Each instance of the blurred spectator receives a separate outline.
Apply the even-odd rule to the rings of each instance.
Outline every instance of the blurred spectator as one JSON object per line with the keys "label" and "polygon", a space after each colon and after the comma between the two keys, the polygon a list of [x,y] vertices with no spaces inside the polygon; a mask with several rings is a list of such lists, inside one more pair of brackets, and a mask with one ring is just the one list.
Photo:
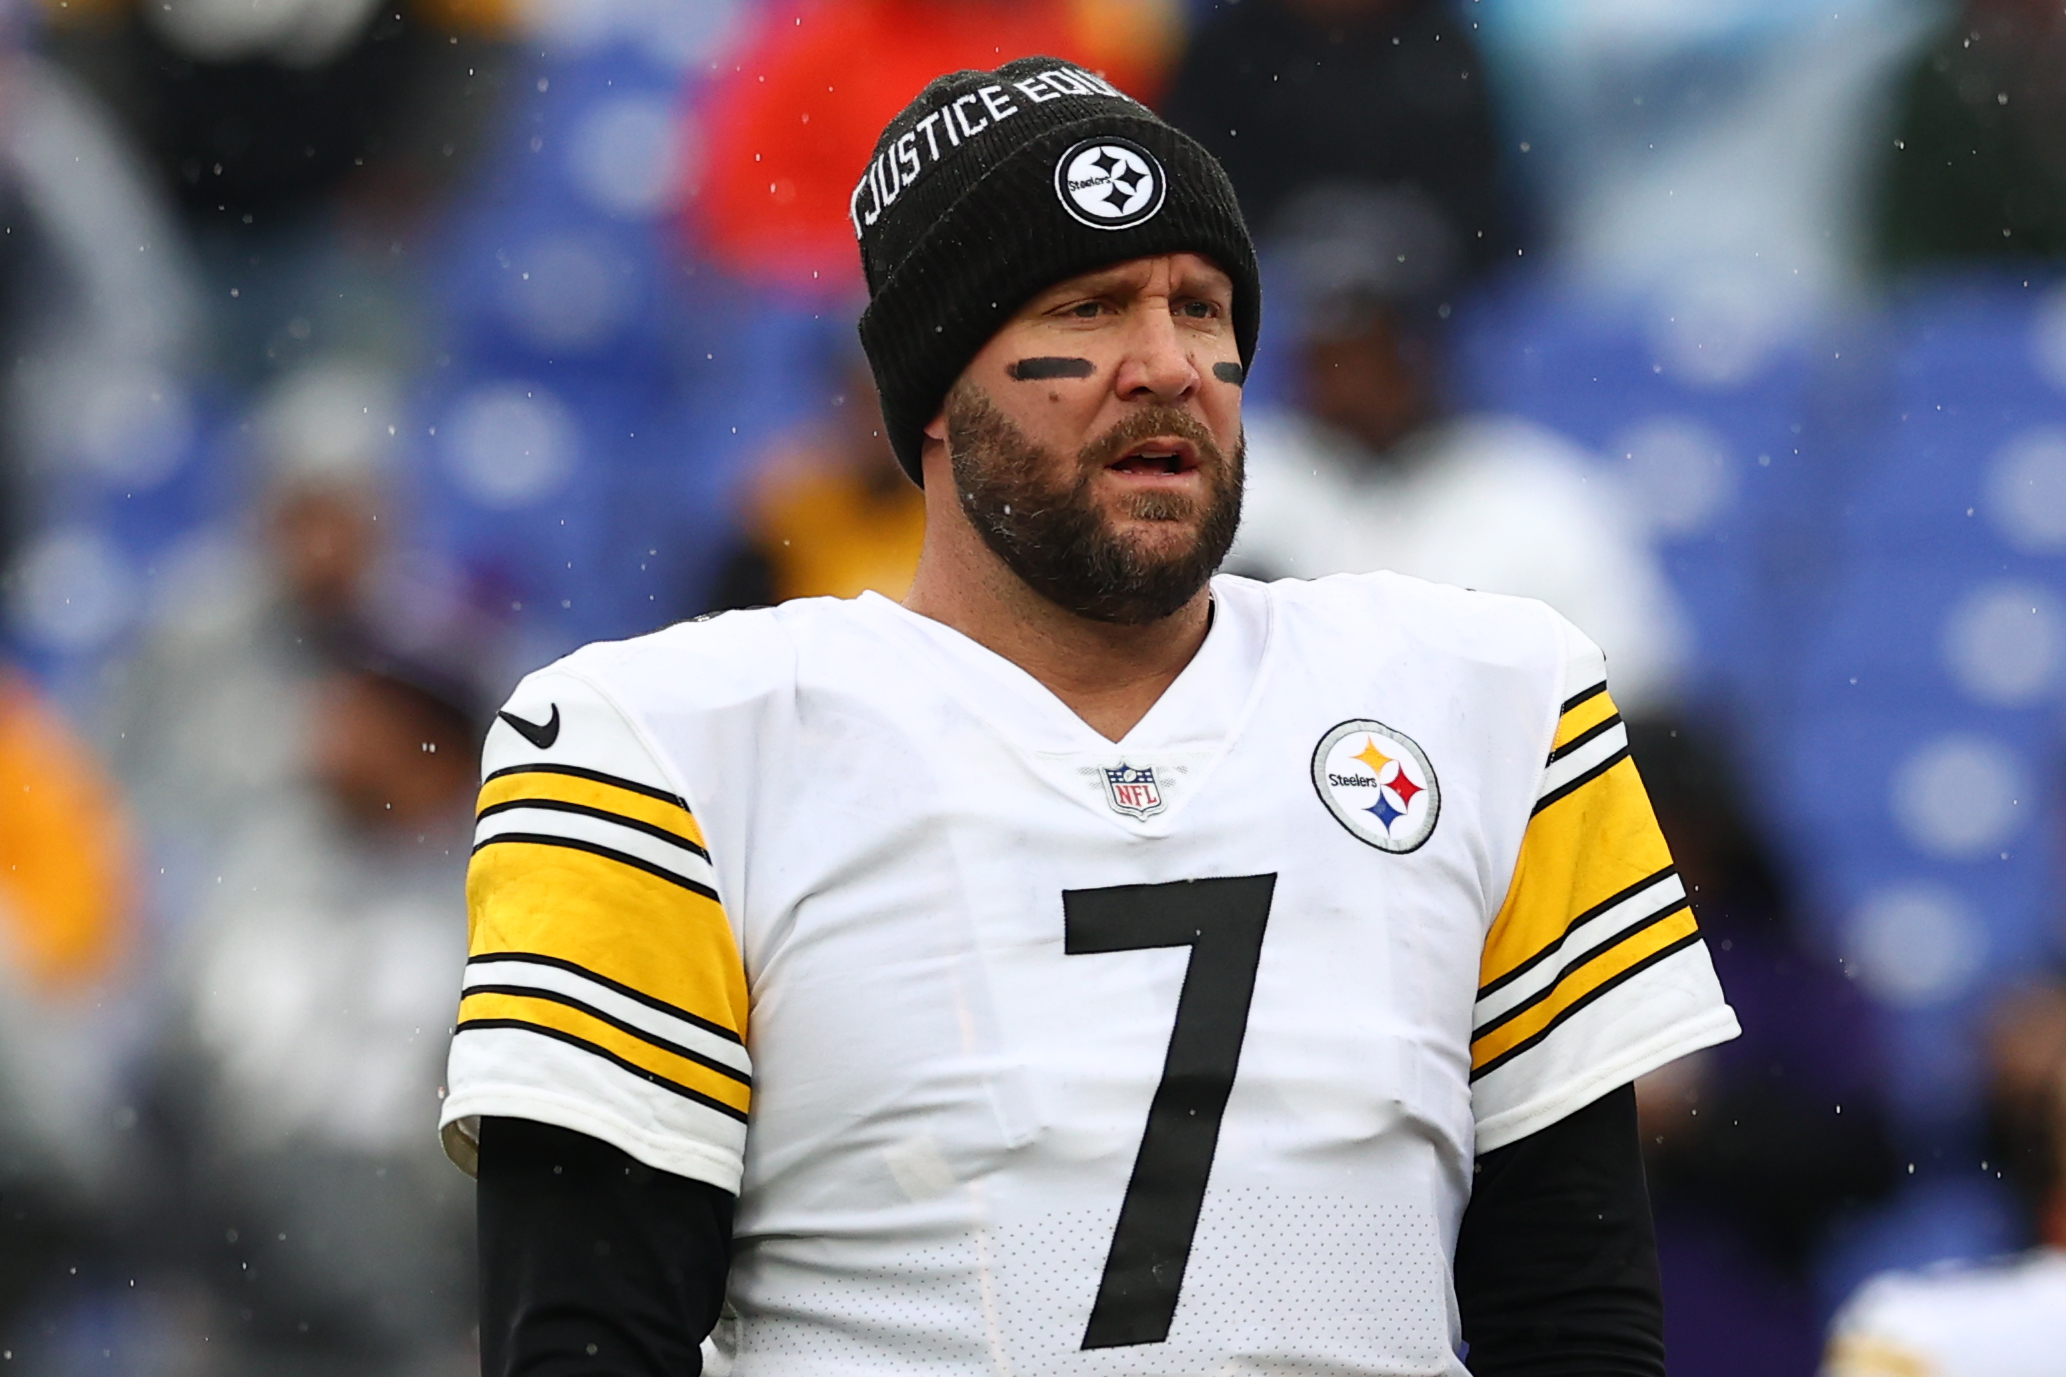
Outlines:
{"label": "blurred spectator", "polygon": [[393,516],[387,489],[393,384],[377,372],[340,362],[295,373],[271,394],[251,429],[264,476],[253,548],[209,548],[170,573],[163,615],[133,659],[111,676],[110,754],[155,844],[190,863],[204,863],[245,809],[270,807],[270,796],[305,777],[314,708],[311,695],[338,643],[355,635],[368,613]]}
{"label": "blurred spectator", "polygon": [[1836,1227],[1888,1193],[1896,1182],[1880,1104],[1873,1010],[1835,961],[1813,953],[1801,934],[1792,904],[1736,790],[1760,786],[1756,773],[1741,778],[1682,725],[1660,722],[1631,726],[1630,745],[1745,1036],[1638,1081],[1639,1110],[1666,1288],[1667,1344],[1674,1377],[1809,1377],[1816,1364],[1822,1334],[1812,1286],[1818,1257]]}
{"label": "blurred spectator", "polygon": [[1997,1010],[1990,1046],[1991,1165],[2015,1186],[2029,1211],[2037,1246],[2019,1257],[1987,1263],[1946,1265],[1918,1273],[1888,1273],[1867,1282],[1835,1318],[1823,1377],[2044,1377],[2060,1371],[2066,1355],[2066,981],[2056,980],[2012,994]]}
{"label": "blurred spectator", "polygon": [[229,1376],[288,1373],[375,1377],[467,1371],[471,1363],[471,1187],[447,1165],[431,1133],[452,1009],[451,992],[466,956],[463,887],[478,756],[475,693],[450,673],[388,655],[362,655],[321,677],[312,695],[313,778],[246,819],[227,844],[220,881],[190,928],[173,972],[173,1022],[164,1042],[155,1108],[175,1183],[177,1253],[206,1285],[211,1305],[198,1317],[214,1370]]}
{"label": "blurred spectator", "polygon": [[2023,260],[2066,255],[2066,11],[2038,0],[1966,0],[1916,62],[1908,78],[1894,143],[1885,158],[1880,251],[1894,265],[1947,260]]}
{"label": "blurred spectator", "polygon": [[1375,205],[1403,250],[1444,260],[1426,265],[1430,275],[1475,270],[1512,255],[1512,231],[1501,195],[1498,141],[1471,25],[1457,21],[1445,0],[1249,0],[1217,6],[1195,34],[1174,79],[1165,114],[1217,154],[1234,182],[1249,222],[1265,240],[1281,235],[1308,196],[1354,190]]}
{"label": "blurred spectator", "polygon": [[721,568],[714,607],[727,608],[761,606],[806,596],[853,597],[868,589],[899,600],[907,592],[916,569],[925,526],[923,495],[904,473],[884,437],[879,398],[864,360],[850,347],[829,417],[782,438],[753,480],[744,507],[742,536]]}
{"label": "blurred spectator", "polygon": [[1230,568],[1267,577],[1319,575],[1381,568],[1481,590],[1542,598],[1568,617],[1607,651],[1619,704],[1636,714],[1653,709],[1670,691],[1684,639],[1678,608],[1613,476],[1555,434],[1517,418],[1446,415],[1439,315],[1425,298],[1344,284],[1327,289],[1310,308],[1296,371],[1305,411],[1254,414],[1248,422],[1248,496]]}
{"label": "blurred spectator", "polygon": [[105,2],[59,9],[59,50],[93,76],[111,81],[116,98],[188,206],[208,219],[298,212],[326,189],[355,174],[384,180],[442,181],[443,144],[489,111],[465,78],[484,61],[479,39],[497,37],[508,23],[502,0],[454,0],[386,6],[371,0],[293,0],[261,6],[194,0],[129,5]]}
{"label": "blurred spectator", "polygon": [[10,547],[46,514],[49,487],[62,475],[79,474],[134,490],[150,488],[183,458],[201,313],[193,272],[176,224],[147,165],[94,93],[65,69],[34,54],[0,51],[0,343],[10,364],[0,395],[0,536]]}
{"label": "blurred spectator", "polygon": [[506,0],[416,0],[400,5],[361,0],[289,0],[259,5],[210,0],[91,0],[52,6],[49,48],[58,60],[83,77],[121,118],[179,206],[208,285],[210,360],[221,374],[247,386],[310,357],[342,349],[413,365],[425,335],[410,280],[414,249],[427,211],[459,182],[458,172],[486,133],[511,61]]}
{"label": "blurred spectator", "polygon": [[800,6],[769,4],[763,13],[763,31],[735,61],[734,73],[714,91],[705,115],[707,146],[697,208],[704,246],[719,265],[766,283],[808,289],[850,289],[860,278],[847,202],[870,157],[874,134],[933,78],[953,70],[994,67],[1018,57],[1045,53],[1096,70],[1129,94],[1151,102],[1159,93],[1177,32],[1173,0],[810,0]]}

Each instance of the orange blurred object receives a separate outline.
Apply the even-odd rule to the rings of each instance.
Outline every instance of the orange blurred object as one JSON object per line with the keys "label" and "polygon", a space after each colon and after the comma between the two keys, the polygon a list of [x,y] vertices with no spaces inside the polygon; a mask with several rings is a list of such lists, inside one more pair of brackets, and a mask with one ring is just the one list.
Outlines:
{"label": "orange blurred object", "polygon": [[748,508],[757,545],[768,561],[773,593],[778,601],[811,596],[853,597],[870,590],[899,601],[910,590],[926,528],[923,492],[893,469],[890,483],[871,482],[872,475],[849,466],[777,461],[763,477]]}
{"label": "orange blurred object", "polygon": [[126,950],[131,930],[133,879],[130,833],[117,794],[94,758],[58,714],[18,676],[0,670],[0,957],[13,965],[18,983],[46,995],[74,992],[110,972]]}
{"label": "orange blurred object", "polygon": [[937,75],[968,68],[988,69],[1022,56],[1049,54],[1096,70],[1129,94],[1151,103],[1160,95],[1181,32],[1174,0],[820,0],[773,16],[712,94],[704,112],[706,160],[692,217],[704,251],[722,265],[766,284],[849,293],[861,278],[847,201],[883,126]]}

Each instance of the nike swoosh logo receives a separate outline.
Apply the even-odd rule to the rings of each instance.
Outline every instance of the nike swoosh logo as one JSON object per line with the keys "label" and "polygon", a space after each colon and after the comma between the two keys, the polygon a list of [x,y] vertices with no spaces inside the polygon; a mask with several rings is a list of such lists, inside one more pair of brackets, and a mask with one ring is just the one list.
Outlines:
{"label": "nike swoosh logo", "polygon": [[543,723],[535,723],[516,716],[507,711],[499,711],[497,715],[533,745],[541,750],[550,748],[557,741],[561,724],[559,707],[554,703],[548,720]]}

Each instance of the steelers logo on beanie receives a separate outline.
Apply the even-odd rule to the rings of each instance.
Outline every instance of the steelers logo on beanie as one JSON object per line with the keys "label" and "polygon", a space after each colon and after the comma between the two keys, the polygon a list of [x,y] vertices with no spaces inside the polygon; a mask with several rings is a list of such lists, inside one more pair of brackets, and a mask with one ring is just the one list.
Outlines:
{"label": "steelers logo on beanie", "polygon": [[1059,281],[1131,258],[1195,251],[1216,263],[1234,281],[1234,329],[1243,367],[1251,361],[1260,320],[1260,286],[1252,243],[1226,173],[1204,148],[1090,71],[1053,59],[1033,56],[988,71],[963,71],[937,78],[886,127],[849,203],[870,296],[859,330],[883,403],[889,442],[906,471],[919,482],[922,434],[969,360],[1026,301]]}

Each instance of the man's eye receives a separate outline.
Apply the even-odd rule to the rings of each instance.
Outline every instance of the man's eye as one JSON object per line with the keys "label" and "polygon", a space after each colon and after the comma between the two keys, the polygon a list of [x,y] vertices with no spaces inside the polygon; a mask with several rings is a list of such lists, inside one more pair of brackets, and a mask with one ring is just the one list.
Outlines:
{"label": "man's eye", "polygon": [[1217,310],[1213,303],[1201,300],[1183,302],[1179,310],[1187,317],[1194,319],[1210,319],[1217,315]]}
{"label": "man's eye", "polygon": [[1070,308],[1070,314],[1079,318],[1094,318],[1102,313],[1103,307],[1101,303],[1094,301],[1086,301],[1078,303]]}

